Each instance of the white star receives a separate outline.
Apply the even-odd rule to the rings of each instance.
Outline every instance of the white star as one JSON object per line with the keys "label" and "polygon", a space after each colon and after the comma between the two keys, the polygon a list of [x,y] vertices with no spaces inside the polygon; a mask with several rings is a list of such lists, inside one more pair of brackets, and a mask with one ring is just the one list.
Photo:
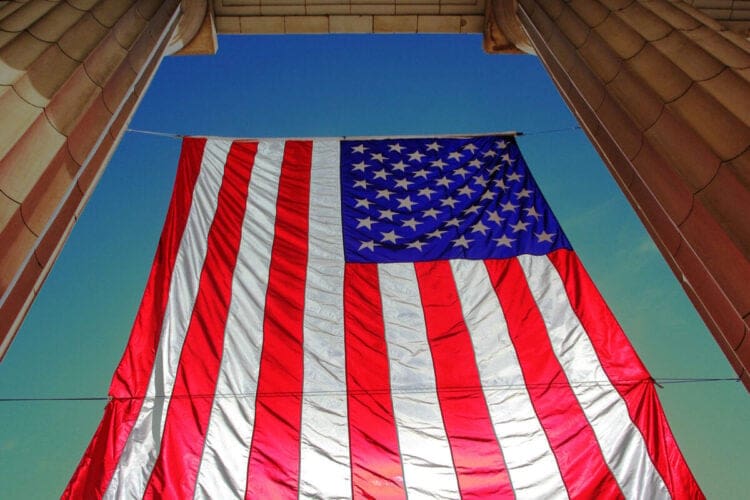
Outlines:
{"label": "white star", "polygon": [[414,178],[418,177],[422,177],[425,179],[427,179],[429,173],[430,172],[424,169],[422,169],[415,171],[413,174]]}
{"label": "white star", "polygon": [[433,166],[437,167],[442,168],[448,165],[448,164],[441,159],[439,159],[434,161],[433,161],[430,163],[432,167]]}
{"label": "white star", "polygon": [[511,228],[513,228],[513,232],[516,233],[514,232],[527,231],[527,226],[531,223],[519,221],[515,224],[510,225]]}
{"label": "white star", "polygon": [[422,250],[422,246],[423,246],[427,243],[416,240],[406,244],[407,248],[416,248],[420,251]]}
{"label": "white star", "polygon": [[395,144],[388,145],[389,151],[392,152],[397,152],[400,154],[403,149],[406,149],[398,143],[397,143]]}
{"label": "white star", "polygon": [[411,218],[410,219],[406,219],[402,221],[402,226],[407,226],[416,231],[416,227],[422,223],[415,220],[417,219]]}
{"label": "white star", "polygon": [[414,182],[408,180],[404,178],[405,179],[400,179],[396,180],[395,185],[397,187],[403,188],[404,189],[408,189],[408,186]]}
{"label": "white star", "polygon": [[361,227],[367,227],[367,229],[371,230],[372,228],[372,224],[377,222],[368,217],[361,219],[357,219],[359,222],[357,226],[357,229]]}
{"label": "white star", "polygon": [[455,152],[451,152],[448,156],[449,159],[454,159],[452,160],[460,161],[462,154],[459,152],[457,151],[453,151]]}
{"label": "white star", "polygon": [[419,196],[424,196],[430,199],[432,194],[438,192],[428,187],[426,187],[419,190],[418,193]]}
{"label": "white star", "polygon": [[501,160],[509,164],[510,165],[512,165],[516,160],[511,158],[510,156],[511,155],[507,153],[503,155],[500,156]]}
{"label": "white star", "polygon": [[529,198],[531,193],[533,193],[533,191],[523,188],[516,195],[518,199],[525,198]]}
{"label": "white star", "polygon": [[503,212],[508,211],[513,212],[520,206],[516,205],[509,201],[507,202],[499,205],[503,208],[502,209]]}
{"label": "white star", "polygon": [[468,249],[469,245],[469,243],[474,241],[470,239],[466,239],[464,235],[461,235],[460,237],[452,241],[455,247],[461,246],[467,249]]}
{"label": "white star", "polygon": [[435,181],[436,185],[440,185],[445,187],[448,188],[453,181],[449,179],[445,176],[443,176],[443,177]]}
{"label": "white star", "polygon": [[427,237],[432,238],[441,238],[444,233],[445,235],[446,231],[445,230],[435,229],[434,231],[427,233],[426,234]]}
{"label": "white star", "polygon": [[464,215],[469,214],[475,214],[479,212],[480,211],[480,207],[476,205],[472,205],[464,210]]}
{"label": "white star", "polygon": [[493,150],[489,150],[483,153],[483,157],[493,157],[497,156],[497,153]]}
{"label": "white star", "polygon": [[370,200],[366,199],[356,199],[356,204],[355,208],[361,207],[365,207],[366,209],[370,209],[369,208],[372,203]]}
{"label": "white star", "polygon": [[397,212],[395,212],[389,209],[384,209],[386,210],[379,210],[380,215],[381,219],[387,219],[393,221],[393,216],[397,214]]}
{"label": "white star", "polygon": [[468,163],[469,166],[473,166],[477,168],[479,168],[482,166],[482,162],[478,159],[474,159],[469,162]]}
{"label": "white star", "polygon": [[392,164],[393,170],[398,170],[404,172],[408,165],[401,160],[398,161],[400,162],[394,163]]}
{"label": "white star", "polygon": [[493,181],[494,185],[504,190],[507,190],[508,188],[509,187],[505,184],[505,180],[501,178],[502,179],[497,179]]}
{"label": "white star", "polygon": [[472,153],[478,149],[474,144],[470,143],[466,145],[465,144],[464,149],[471,151]]}
{"label": "white star", "polygon": [[496,241],[498,246],[505,246],[510,248],[512,247],[511,243],[517,240],[508,237],[505,235],[503,235],[499,238],[495,238],[492,240]]}
{"label": "white star", "polygon": [[367,189],[367,188],[370,183],[363,179],[364,180],[358,180],[354,182],[354,187],[357,188],[362,188]]}
{"label": "white star", "polygon": [[360,145],[352,147],[352,152],[360,153],[364,153],[365,150],[370,148],[365,147],[364,144],[360,144]]}
{"label": "white star", "polygon": [[377,160],[382,163],[386,160],[386,159],[382,153],[371,153],[371,159],[373,160]]}
{"label": "white star", "polygon": [[483,234],[481,235],[486,235],[486,233],[489,228],[489,227],[483,224],[481,220],[475,224],[471,226],[472,230],[472,232],[479,232]]}
{"label": "white star", "polygon": [[436,141],[432,143],[427,145],[426,146],[426,150],[429,151],[439,151],[443,146],[439,144]]}
{"label": "white star", "polygon": [[427,156],[418,151],[413,152],[408,155],[410,161],[414,161],[421,162],[423,157]]}
{"label": "white star", "polygon": [[393,193],[393,192],[387,189],[384,189],[380,190],[376,190],[378,194],[377,193],[376,199],[382,197],[388,200],[390,199],[390,197]]}
{"label": "white star", "polygon": [[535,207],[532,206],[531,208],[522,209],[527,213],[527,216],[532,217],[533,217],[538,220],[540,218],[541,214],[536,211]]}
{"label": "white star", "polygon": [[540,233],[534,233],[537,238],[539,243],[543,242],[544,241],[551,243],[553,243],[552,237],[557,233],[548,233],[544,230]]}
{"label": "white star", "polygon": [[497,194],[493,192],[488,190],[489,191],[485,191],[481,197],[480,200],[491,200],[495,199],[496,195]]}
{"label": "white star", "polygon": [[501,167],[497,165],[495,165],[488,169],[488,172],[491,176],[495,174]]}
{"label": "white star", "polygon": [[374,251],[374,248],[376,244],[373,240],[372,240],[365,242],[366,241],[361,242],[361,244],[358,250],[362,250],[366,248],[370,250],[370,251]]}
{"label": "white star", "polygon": [[398,208],[406,208],[407,210],[411,210],[413,205],[416,203],[411,200],[408,196],[406,197],[398,200],[399,204]]}
{"label": "white star", "polygon": [[461,222],[461,220],[455,217],[445,222],[445,226],[447,227],[451,226],[455,227],[459,227]]}
{"label": "white star", "polygon": [[441,213],[433,207],[432,207],[427,210],[423,211],[423,217],[431,217],[435,219],[437,219],[437,215]]}
{"label": "white star", "polygon": [[504,149],[507,147],[507,143],[503,140],[499,141],[495,141],[497,142],[495,143],[499,149]]}
{"label": "white star", "polygon": [[401,236],[397,235],[394,230],[392,230],[388,232],[381,232],[383,242],[388,241],[395,244],[397,239],[401,238]]}
{"label": "white star", "polygon": [[373,174],[373,179],[380,179],[387,180],[388,175],[389,176],[393,174],[387,173],[385,169],[380,169],[382,170],[376,171]]}
{"label": "white star", "polygon": [[471,194],[475,192],[472,188],[467,185],[465,185],[457,190],[458,194],[464,195],[471,198]]}
{"label": "white star", "polygon": [[446,198],[439,201],[441,201],[441,206],[449,206],[454,209],[457,202],[458,204],[458,200],[454,199],[454,198],[450,196]]}
{"label": "white star", "polygon": [[459,167],[461,168],[456,169],[453,171],[453,175],[461,175],[462,178],[465,178],[467,174],[471,173],[463,167]]}
{"label": "white star", "polygon": [[497,211],[491,211],[493,212],[487,211],[488,216],[488,220],[497,224],[500,225],[505,219],[501,217],[500,216]]}
{"label": "white star", "polygon": [[352,165],[353,167],[353,171],[359,171],[364,172],[367,167],[370,167],[363,161],[359,161],[361,162]]}
{"label": "white star", "polygon": [[474,182],[476,185],[486,187],[488,182],[488,179],[480,175],[473,178]]}
{"label": "white star", "polygon": [[509,175],[508,174],[507,179],[509,181],[520,181],[522,177],[520,174],[516,173],[513,173]]}

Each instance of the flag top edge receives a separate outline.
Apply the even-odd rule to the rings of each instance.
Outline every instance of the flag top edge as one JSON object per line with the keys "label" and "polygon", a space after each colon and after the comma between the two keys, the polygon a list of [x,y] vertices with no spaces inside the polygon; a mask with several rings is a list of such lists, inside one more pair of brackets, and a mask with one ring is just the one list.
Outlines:
{"label": "flag top edge", "polygon": [[429,139],[487,137],[515,137],[522,136],[524,132],[516,131],[500,131],[502,132],[472,133],[440,134],[392,135],[374,135],[370,136],[364,135],[321,136],[309,137],[244,137],[201,135],[180,135],[179,137],[183,139],[203,139],[220,140],[243,141],[277,141],[281,142],[294,141],[346,140],[373,140],[406,139]]}

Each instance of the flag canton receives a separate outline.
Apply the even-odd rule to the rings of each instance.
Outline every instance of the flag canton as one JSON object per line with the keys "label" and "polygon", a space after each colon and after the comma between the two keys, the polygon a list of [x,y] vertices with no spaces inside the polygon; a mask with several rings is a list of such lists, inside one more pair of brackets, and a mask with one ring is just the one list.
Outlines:
{"label": "flag canton", "polygon": [[509,258],[520,254],[542,255],[559,248],[571,248],[568,241],[525,164],[514,138],[505,136],[485,136],[472,138],[404,139],[341,141],[342,210],[345,254],[347,262],[403,262],[461,258],[469,259]]}

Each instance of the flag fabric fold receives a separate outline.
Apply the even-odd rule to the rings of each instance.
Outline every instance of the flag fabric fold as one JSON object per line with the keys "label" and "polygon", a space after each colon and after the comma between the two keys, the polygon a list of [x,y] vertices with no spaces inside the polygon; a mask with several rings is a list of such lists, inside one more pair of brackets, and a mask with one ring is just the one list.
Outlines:
{"label": "flag fabric fold", "polygon": [[168,214],[131,337],[113,379],[103,419],[62,497],[72,498],[702,498],[702,494],[671,434],[649,375],[585,271],[532,176],[512,135],[436,138],[273,140],[185,139]]}

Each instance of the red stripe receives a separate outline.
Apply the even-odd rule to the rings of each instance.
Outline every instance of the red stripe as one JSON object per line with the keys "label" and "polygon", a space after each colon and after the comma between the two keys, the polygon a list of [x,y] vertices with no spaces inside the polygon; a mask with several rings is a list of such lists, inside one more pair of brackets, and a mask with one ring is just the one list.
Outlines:
{"label": "red stripe", "polygon": [[594,433],[570,387],[569,382],[552,348],[543,319],[534,300],[521,267],[516,259],[485,261],[491,282],[496,291],[505,316],[511,340],[514,346],[531,400],[557,460],[563,480],[571,498],[623,498],[617,483],[604,459]]}
{"label": "red stripe", "polygon": [[399,452],[398,439],[390,392],[389,364],[379,288],[377,264],[346,264],[344,282],[344,309],[349,429],[353,497],[358,499],[372,498],[372,492],[376,490],[378,498],[398,499],[406,497],[403,481],[403,471]]}
{"label": "red stripe", "polygon": [[571,305],[594,346],[604,371],[627,405],[631,419],[640,430],[644,438],[650,456],[673,498],[702,498],[703,495],[675,441],[655,392],[652,380],[646,369],[574,252],[559,249],[548,256],[562,278]]}
{"label": "red stripe", "polygon": [[299,466],[301,413],[301,395],[303,388],[303,329],[304,301],[307,259],[309,191],[312,142],[288,141],[286,146],[282,165],[276,211],[275,233],[266,299],[264,323],[264,338],[260,363],[255,422],[248,468],[247,498],[297,498]]}
{"label": "red stripe", "polygon": [[107,404],[103,419],[62,497],[67,498],[97,498],[103,496],[118,462],[128,437],[142,406],[142,399],[115,399],[145,396],[160,336],[174,265],[189,215],[194,188],[198,177],[206,141],[202,138],[185,138],[183,144],[174,189],[164,226],[141,304],[125,351],[111,383],[109,394],[114,398]]}
{"label": "red stripe", "polygon": [[472,342],[464,321],[461,306],[449,261],[417,262],[415,266],[424,313],[428,340],[432,355],[436,379],[437,392],[462,498],[513,498],[514,494],[505,464],[484,397]]}
{"label": "red stripe", "polygon": [[207,249],[191,320],[184,339],[160,447],[160,451],[144,494],[144,498],[183,498],[192,497],[209,419],[222,355],[225,325],[231,300],[233,275],[240,243],[248,191],[248,185],[257,148],[257,143],[232,143],[226,162],[215,215],[207,237]]}

